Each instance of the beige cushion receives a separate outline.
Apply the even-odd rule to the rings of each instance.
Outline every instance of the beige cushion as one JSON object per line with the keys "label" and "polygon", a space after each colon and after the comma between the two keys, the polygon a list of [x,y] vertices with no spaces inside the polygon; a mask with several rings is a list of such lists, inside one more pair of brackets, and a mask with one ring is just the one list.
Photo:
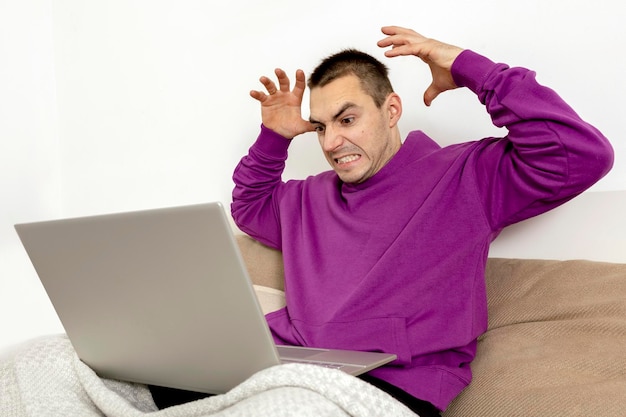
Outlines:
{"label": "beige cushion", "polygon": [[235,237],[247,267],[248,273],[254,285],[254,289],[264,314],[277,310],[285,306],[284,284],[283,275],[284,273],[281,252],[270,248],[262,244],[246,235],[238,234]]}
{"label": "beige cushion", "polygon": [[283,278],[284,272],[281,252],[270,248],[262,244],[246,235],[236,234],[235,238],[248,270],[249,275],[253,283],[260,286],[272,288],[280,290],[284,290],[284,282]]}
{"label": "beige cushion", "polygon": [[480,338],[477,356],[473,364],[474,381],[452,404],[444,416],[568,416],[620,416],[626,413],[626,265],[583,261],[563,261],[490,259],[487,271],[487,280],[489,311],[489,331]]}

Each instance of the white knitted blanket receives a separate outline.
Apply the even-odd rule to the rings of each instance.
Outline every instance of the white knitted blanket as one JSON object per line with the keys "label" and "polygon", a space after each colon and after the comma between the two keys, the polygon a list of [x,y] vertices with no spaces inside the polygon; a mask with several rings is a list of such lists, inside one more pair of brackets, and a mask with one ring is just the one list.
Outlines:
{"label": "white knitted blanket", "polygon": [[0,417],[93,416],[128,417],[132,416],[185,417],[197,416],[234,417],[252,416],[293,417],[349,416],[362,417],[378,417],[382,416],[415,417],[406,407],[382,391],[358,379],[338,371],[310,365],[281,365],[259,372],[226,394],[212,397],[158,411],[147,388],[143,385],[100,378],[77,357],[68,339],[63,335],[49,336],[26,343],[14,352],[0,359]]}

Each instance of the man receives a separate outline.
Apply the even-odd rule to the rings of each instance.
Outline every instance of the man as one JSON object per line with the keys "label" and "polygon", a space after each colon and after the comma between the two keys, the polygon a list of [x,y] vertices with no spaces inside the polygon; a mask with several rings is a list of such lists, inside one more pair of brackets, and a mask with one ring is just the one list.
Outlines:
{"label": "man", "polygon": [[[385,66],[370,56],[354,50],[343,51],[324,60],[310,77],[310,119],[301,117],[301,104],[306,85],[303,71],[297,70],[293,90],[286,72],[276,69],[277,84],[268,77],[260,77],[265,91],[251,91],[251,96],[261,104],[262,128],[259,137],[235,170],[232,213],[239,227],[254,238],[283,252],[287,307],[266,316],[277,343],[390,352],[398,355],[396,362],[371,372],[363,378],[395,396],[421,415],[437,415],[469,384],[477,337],[487,329],[487,313],[484,274],[489,245],[504,227],[554,208],[582,192],[606,174],[612,165],[613,153],[608,141],[594,128],[580,119],[553,91],[538,84],[531,71],[495,63],[471,51],[428,39],[407,28],[383,27],[385,38],[377,43],[389,57],[416,55],[431,68],[432,82],[423,96],[427,106],[442,92],[463,86],[476,93],[497,126],[508,127],[507,137],[483,139],[442,148],[420,131],[411,132],[403,143],[398,127],[403,105],[388,79]],[[299,181],[282,182],[281,177],[291,140],[300,134],[316,130],[323,153],[333,170]]]}

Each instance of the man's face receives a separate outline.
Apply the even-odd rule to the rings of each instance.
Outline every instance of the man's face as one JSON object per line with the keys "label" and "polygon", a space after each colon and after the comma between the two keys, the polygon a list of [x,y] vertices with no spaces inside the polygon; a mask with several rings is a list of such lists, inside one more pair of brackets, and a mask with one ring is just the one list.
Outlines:
{"label": "man's face", "polygon": [[310,93],[311,123],[315,126],[320,144],[327,160],[342,181],[349,183],[360,183],[373,176],[394,156],[401,144],[396,125],[401,112],[401,105],[398,95],[390,94],[381,108],[377,107],[372,97],[362,89],[359,79],[352,74],[337,79],[322,87],[314,87]]}

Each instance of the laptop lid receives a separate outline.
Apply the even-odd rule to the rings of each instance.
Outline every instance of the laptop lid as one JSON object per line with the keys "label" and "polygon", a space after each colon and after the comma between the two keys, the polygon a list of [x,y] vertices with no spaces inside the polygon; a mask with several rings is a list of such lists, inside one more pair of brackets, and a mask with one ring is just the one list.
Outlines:
{"label": "laptop lid", "polygon": [[354,375],[358,375],[397,359],[395,354],[298,347],[275,346],[222,205],[217,203],[20,224],[14,226],[79,357],[102,377],[117,379],[210,393],[225,393],[258,371],[283,362],[303,362],[332,367]]}
{"label": "laptop lid", "polygon": [[224,393],[258,371],[279,363],[278,355],[221,203],[199,205],[22,224],[14,226],[79,357],[102,377],[211,393]]}

